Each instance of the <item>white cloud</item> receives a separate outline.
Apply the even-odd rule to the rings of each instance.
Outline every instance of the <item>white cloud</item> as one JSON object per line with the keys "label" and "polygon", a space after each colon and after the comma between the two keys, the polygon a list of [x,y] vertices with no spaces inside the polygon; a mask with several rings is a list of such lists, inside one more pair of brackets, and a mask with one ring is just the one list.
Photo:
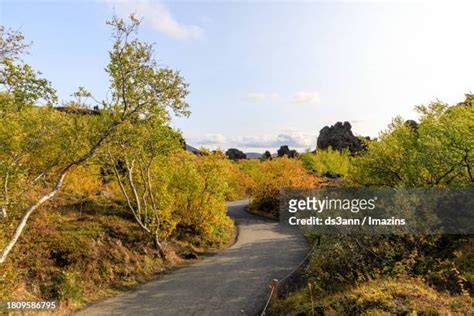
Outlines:
{"label": "white cloud", "polygon": [[320,96],[318,92],[309,92],[299,91],[301,92],[296,92],[291,98],[291,102],[295,104],[318,104],[320,101]]}
{"label": "white cloud", "polygon": [[120,1],[114,1],[110,0],[109,3],[113,5],[114,7],[120,14],[127,15],[134,13],[139,17],[143,17],[145,23],[151,26],[155,30],[169,37],[179,40],[191,40],[203,38],[204,31],[201,27],[194,25],[187,25],[179,23],[172,15],[170,11],[160,2],[147,0],[137,1],[126,0]]}
{"label": "white cloud", "polygon": [[291,149],[295,148],[300,150],[315,147],[316,139],[316,135],[301,132],[294,130],[288,130],[280,132],[276,135],[257,135],[233,137],[226,137],[221,134],[206,134],[202,137],[194,138],[189,138],[189,143],[194,146],[200,146],[216,148],[225,148],[225,149],[233,147],[248,149],[252,148],[269,149],[273,149],[278,148],[283,145],[288,145]]}
{"label": "white cloud", "polygon": [[246,136],[238,137],[234,139],[233,144],[238,147],[257,148],[270,147],[274,147],[274,145],[276,138],[274,137],[269,136],[265,135],[258,135],[254,136]]}
{"label": "white cloud", "polygon": [[253,93],[248,93],[243,97],[246,99],[250,101],[257,102],[270,101],[274,101],[278,99],[279,97],[280,96],[276,93],[267,93],[251,92]]}
{"label": "white cloud", "polygon": [[233,144],[239,147],[254,148],[277,148],[283,145],[287,145],[291,148],[303,148],[312,147],[315,142],[315,135],[312,135],[296,131],[290,131],[285,131],[280,133],[275,136],[263,135],[250,136],[246,136],[240,137],[233,139]]}
{"label": "white cloud", "polygon": [[314,147],[316,140],[316,136],[312,134],[305,133],[297,131],[290,131],[285,132],[281,133],[277,136],[277,142],[278,146],[283,145],[287,145],[291,147],[303,148]]}
{"label": "white cloud", "polygon": [[225,144],[227,141],[226,137],[221,134],[217,134],[209,133],[207,134],[206,134],[202,137],[196,138],[192,140],[194,145],[195,144],[201,146],[216,146]]}

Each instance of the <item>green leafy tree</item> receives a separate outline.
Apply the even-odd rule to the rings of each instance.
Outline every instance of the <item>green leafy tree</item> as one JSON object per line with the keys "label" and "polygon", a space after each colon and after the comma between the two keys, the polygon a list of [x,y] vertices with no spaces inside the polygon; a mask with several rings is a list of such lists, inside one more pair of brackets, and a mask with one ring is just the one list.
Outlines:
{"label": "green leafy tree", "polygon": [[[158,121],[169,118],[168,109],[171,108],[177,115],[188,115],[188,106],[184,99],[188,92],[187,85],[177,71],[159,67],[153,57],[153,50],[151,45],[140,41],[134,36],[141,22],[131,15],[129,24],[118,18],[114,18],[108,23],[113,29],[114,44],[109,53],[110,61],[106,70],[110,79],[110,89],[111,98],[100,102],[101,109],[98,115],[66,114],[62,115],[65,128],[53,129],[59,137],[50,138],[48,144],[54,144],[52,153],[59,154],[58,159],[54,160],[54,164],[45,164],[49,166],[41,173],[48,175],[44,186],[49,188],[32,200],[19,219],[12,236],[0,252],[0,264],[4,262],[21,235],[31,214],[46,202],[55,196],[62,186],[65,177],[73,168],[88,161],[122,125],[129,124],[133,126],[145,118],[152,118]],[[0,108],[0,115],[10,112],[17,112],[32,106],[41,99],[55,101],[52,95],[54,91],[45,80],[40,79],[30,66],[22,64],[14,55],[22,52],[22,43],[14,44],[15,38],[7,34],[7,38],[2,40],[3,47],[0,51],[8,52],[2,56],[0,75],[0,85],[2,89]],[[96,100],[85,89],[80,88],[75,95],[79,98]],[[35,135],[25,136],[27,140],[35,139]],[[19,148],[25,148],[29,153],[31,149],[20,144]],[[45,153],[45,148],[40,146],[41,153]],[[42,158],[29,155],[34,160]],[[8,160],[1,165],[9,166]],[[29,171],[28,176],[34,176]]]}
{"label": "green leafy tree", "polygon": [[[160,184],[159,174],[156,169],[157,160],[161,157],[165,157],[174,151],[182,149],[181,135],[165,125],[156,116],[141,119],[133,124],[129,123],[123,124],[111,140],[107,144],[104,156],[107,164],[112,166],[113,172],[125,199],[129,210],[140,227],[152,237],[161,256],[166,257],[164,248],[162,228],[163,222],[162,214],[166,218],[168,199],[159,196],[160,192],[156,189]],[[119,170],[120,164],[124,170]]]}
{"label": "green leafy tree", "polygon": [[472,163],[474,156],[474,108],[472,104],[473,95],[466,95],[466,101],[460,104],[452,106],[438,101],[432,103],[428,106],[420,106],[416,108],[421,116],[418,126],[407,124],[399,116],[394,120],[387,131],[381,133],[379,140],[367,143],[369,150],[354,160],[351,176],[353,182],[364,185],[400,187],[426,187],[449,186],[453,187],[472,186],[474,182]]}
{"label": "green leafy tree", "polygon": [[24,37],[22,33],[8,29],[0,25],[0,114],[18,109],[19,107],[23,107],[29,105],[36,105],[39,101],[43,100],[46,104],[51,105],[57,101],[56,92],[51,86],[49,81],[40,77],[41,73],[36,71],[29,65],[24,63],[21,58],[22,54],[26,53],[29,45],[24,42]]}
{"label": "green leafy tree", "polygon": [[29,45],[24,42],[24,37],[22,33],[14,30],[9,29],[4,26],[0,25],[0,59],[11,58],[18,59],[19,55],[27,49]]}
{"label": "green leafy tree", "polygon": [[[474,118],[473,95],[467,94],[464,102],[451,106],[439,101],[416,108],[420,116],[419,122],[405,121],[399,117],[395,118],[387,130],[380,134],[379,139],[368,143],[368,150],[352,160],[353,164],[348,175],[353,184],[365,186],[404,188],[461,187],[472,187],[474,183],[472,164],[474,157]],[[415,276],[423,276],[427,283],[439,289],[458,294],[472,288],[472,265],[462,264],[472,256],[472,237],[464,235],[407,235],[397,236],[353,236],[339,240],[333,244],[343,248],[344,255],[336,254],[337,261],[344,264],[335,267],[347,272],[347,266],[352,265],[351,270],[369,274],[381,269],[384,275],[408,274]],[[348,251],[351,245],[356,252],[362,255],[361,260]],[[371,260],[370,254],[376,254],[379,260]],[[395,257],[393,249],[397,249]]]}

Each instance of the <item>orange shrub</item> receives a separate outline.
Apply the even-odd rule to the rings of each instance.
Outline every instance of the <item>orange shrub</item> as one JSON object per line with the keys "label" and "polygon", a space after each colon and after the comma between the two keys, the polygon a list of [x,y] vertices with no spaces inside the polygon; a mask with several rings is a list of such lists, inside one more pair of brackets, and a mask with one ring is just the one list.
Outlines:
{"label": "orange shrub", "polygon": [[242,161],[231,162],[228,167],[228,177],[227,181],[229,188],[229,190],[226,195],[226,200],[230,201],[247,198],[251,196],[252,191],[255,186],[255,181],[252,176],[254,172],[258,167],[260,163],[258,160],[240,160]]}
{"label": "orange shrub", "polygon": [[71,194],[75,196],[83,199],[88,198],[97,194],[102,188],[102,184],[100,174],[100,167],[95,165],[83,165],[73,169],[67,176],[63,188],[63,192]]}
{"label": "orange shrub", "polygon": [[269,213],[278,217],[280,192],[281,188],[310,188],[317,187],[323,182],[322,179],[310,174],[303,166],[300,160],[292,159],[285,157],[262,162],[252,176],[255,182],[255,185],[252,190],[252,199],[253,197],[252,207],[261,211]]}

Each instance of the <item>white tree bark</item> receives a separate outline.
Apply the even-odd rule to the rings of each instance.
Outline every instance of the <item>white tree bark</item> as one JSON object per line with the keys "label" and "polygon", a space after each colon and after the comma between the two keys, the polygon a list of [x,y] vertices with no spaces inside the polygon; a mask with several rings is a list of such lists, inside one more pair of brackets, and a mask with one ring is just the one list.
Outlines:
{"label": "white tree bark", "polygon": [[[155,244],[161,258],[166,259],[164,241],[159,239],[160,225],[160,219],[159,212],[152,190],[150,175],[150,170],[153,159],[146,166],[146,172],[143,168],[139,161],[140,174],[142,178],[142,183],[135,183],[133,172],[134,171],[135,159],[130,162],[125,158],[126,168],[125,183],[116,166],[116,161],[113,157],[109,149],[107,147],[108,156],[109,160],[122,193],[126,200],[129,208],[139,226],[147,233],[151,235],[154,239]],[[155,227],[150,221],[148,214],[149,210],[154,215],[155,223]],[[143,185],[142,195],[140,195],[136,184]],[[131,197],[127,191],[127,187],[131,193]],[[145,219],[142,219],[142,215],[144,215]]]}
{"label": "white tree bark", "polygon": [[0,264],[3,264],[6,260],[9,254],[17,242],[23,231],[26,225],[28,219],[33,212],[43,204],[47,201],[51,199],[59,190],[62,185],[64,179],[66,175],[67,171],[64,171],[60,176],[55,185],[52,191],[47,194],[42,196],[37,202],[26,209],[17,227],[13,236],[9,242],[0,254]]}
{"label": "white tree bark", "polygon": [[0,264],[3,264],[6,260],[9,254],[17,242],[22,233],[31,214],[43,204],[56,195],[56,194],[62,186],[66,174],[75,166],[81,165],[83,163],[93,156],[107,138],[121,122],[114,122],[102,135],[91,149],[82,156],[66,165],[59,174],[59,177],[51,191],[43,196],[32,205],[26,209],[15,231],[13,236],[7,244],[4,249],[1,250],[0,255]]}
{"label": "white tree bark", "polygon": [[[148,233],[150,233],[150,232],[149,228],[145,225],[143,223],[140,218],[138,213],[131,201],[124,184],[121,178],[121,176],[115,164],[115,160],[113,159],[111,154],[110,151],[108,151],[110,162],[112,166],[113,170],[122,193],[124,196],[127,202],[129,209],[132,213],[139,226]],[[127,166],[127,173],[131,172],[130,171]],[[132,181],[133,183],[133,178]]]}
{"label": "white tree bark", "polygon": [[9,200],[8,184],[9,178],[9,172],[7,171],[5,175],[4,181],[3,196],[3,202],[1,208],[1,215],[5,220],[8,216],[7,209],[8,208]]}

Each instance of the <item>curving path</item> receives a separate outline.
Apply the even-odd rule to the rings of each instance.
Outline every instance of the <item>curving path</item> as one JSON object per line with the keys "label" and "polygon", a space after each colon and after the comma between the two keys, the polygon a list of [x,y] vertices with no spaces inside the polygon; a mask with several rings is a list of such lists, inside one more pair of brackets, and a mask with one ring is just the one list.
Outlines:
{"label": "curving path", "polygon": [[273,278],[280,279],[295,268],[308,252],[307,242],[298,232],[279,225],[274,221],[253,215],[244,210],[249,201],[228,202],[228,214],[235,220],[239,230],[238,238],[235,244],[221,253],[180,269],[130,291],[93,305],[75,315],[164,315],[257,315],[264,307],[269,291],[268,285]]}

